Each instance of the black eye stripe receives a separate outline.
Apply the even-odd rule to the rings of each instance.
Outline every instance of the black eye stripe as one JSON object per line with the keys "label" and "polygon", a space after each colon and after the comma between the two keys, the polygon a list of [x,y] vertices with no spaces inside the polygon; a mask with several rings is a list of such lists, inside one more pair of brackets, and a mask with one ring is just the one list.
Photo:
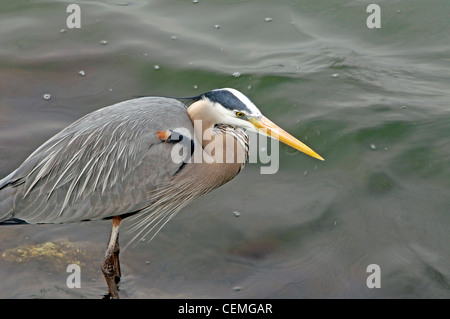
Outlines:
{"label": "black eye stripe", "polygon": [[240,100],[233,94],[230,92],[226,90],[216,90],[204,94],[204,96],[210,100],[210,101],[219,103],[224,107],[232,111],[238,110],[242,110],[244,112],[251,113],[251,110]]}

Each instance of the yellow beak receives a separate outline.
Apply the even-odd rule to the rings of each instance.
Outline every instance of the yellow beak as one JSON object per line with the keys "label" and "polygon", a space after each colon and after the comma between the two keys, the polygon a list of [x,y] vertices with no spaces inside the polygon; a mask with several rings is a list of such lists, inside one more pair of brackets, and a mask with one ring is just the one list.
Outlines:
{"label": "yellow beak", "polygon": [[324,159],[318,154],[306,145],[282,129],[265,117],[264,116],[260,118],[252,118],[248,120],[257,128],[258,132],[280,141],[281,142],[312,157],[316,158],[323,161]]}

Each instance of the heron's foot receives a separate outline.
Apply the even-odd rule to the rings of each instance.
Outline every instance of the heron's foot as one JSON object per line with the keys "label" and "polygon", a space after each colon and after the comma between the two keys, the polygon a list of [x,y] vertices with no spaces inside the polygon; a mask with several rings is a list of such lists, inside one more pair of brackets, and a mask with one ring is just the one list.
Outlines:
{"label": "heron's foot", "polygon": [[118,253],[115,252],[109,256],[106,256],[102,263],[101,268],[102,271],[109,290],[109,293],[104,297],[110,299],[119,299],[119,295],[118,291],[119,291],[118,285],[120,281],[121,276],[119,259],[118,257]]}
{"label": "heron's foot", "polygon": [[118,294],[113,296],[110,290],[108,293],[103,296],[103,299],[120,299],[118,293],[118,292],[116,293]]}

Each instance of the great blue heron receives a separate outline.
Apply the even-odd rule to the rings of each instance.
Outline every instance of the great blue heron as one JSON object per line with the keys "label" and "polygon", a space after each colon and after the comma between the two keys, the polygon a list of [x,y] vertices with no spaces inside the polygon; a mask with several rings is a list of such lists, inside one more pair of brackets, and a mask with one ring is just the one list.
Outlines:
{"label": "great blue heron", "polygon": [[[106,252],[101,266],[111,298],[119,298],[117,285],[120,281],[119,246],[118,236],[121,220],[132,215],[141,219],[140,225],[164,224],[182,208],[195,199],[228,182],[238,174],[245,164],[248,153],[248,136],[243,129],[261,132],[315,158],[323,160],[317,153],[267,119],[245,95],[235,89],[225,88],[210,91],[193,98],[189,107],[174,98],[146,97],[129,100],[100,109],[84,116],[51,138],[31,154],[20,167],[0,181],[0,221],[3,225],[15,223],[39,224],[44,223],[65,223],[91,220],[112,219],[113,224]],[[183,159],[177,158],[183,150],[187,153]],[[211,136],[205,139],[208,130]]]}

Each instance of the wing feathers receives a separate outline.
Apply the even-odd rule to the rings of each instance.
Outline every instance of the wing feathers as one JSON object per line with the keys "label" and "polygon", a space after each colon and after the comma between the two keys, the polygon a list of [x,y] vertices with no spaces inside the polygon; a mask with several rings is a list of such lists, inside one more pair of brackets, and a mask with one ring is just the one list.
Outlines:
{"label": "wing feathers", "polygon": [[18,187],[14,202],[14,216],[30,222],[61,222],[103,218],[125,213],[131,209],[135,210],[148,204],[146,197],[148,191],[162,183],[176,172],[181,164],[170,162],[171,143],[155,147],[162,142],[156,136],[156,131],[182,127],[193,131],[192,124],[183,105],[175,100],[163,98],[141,98],[116,104],[91,113],[70,125],[41,146],[12,174],[11,181],[25,180]]}

